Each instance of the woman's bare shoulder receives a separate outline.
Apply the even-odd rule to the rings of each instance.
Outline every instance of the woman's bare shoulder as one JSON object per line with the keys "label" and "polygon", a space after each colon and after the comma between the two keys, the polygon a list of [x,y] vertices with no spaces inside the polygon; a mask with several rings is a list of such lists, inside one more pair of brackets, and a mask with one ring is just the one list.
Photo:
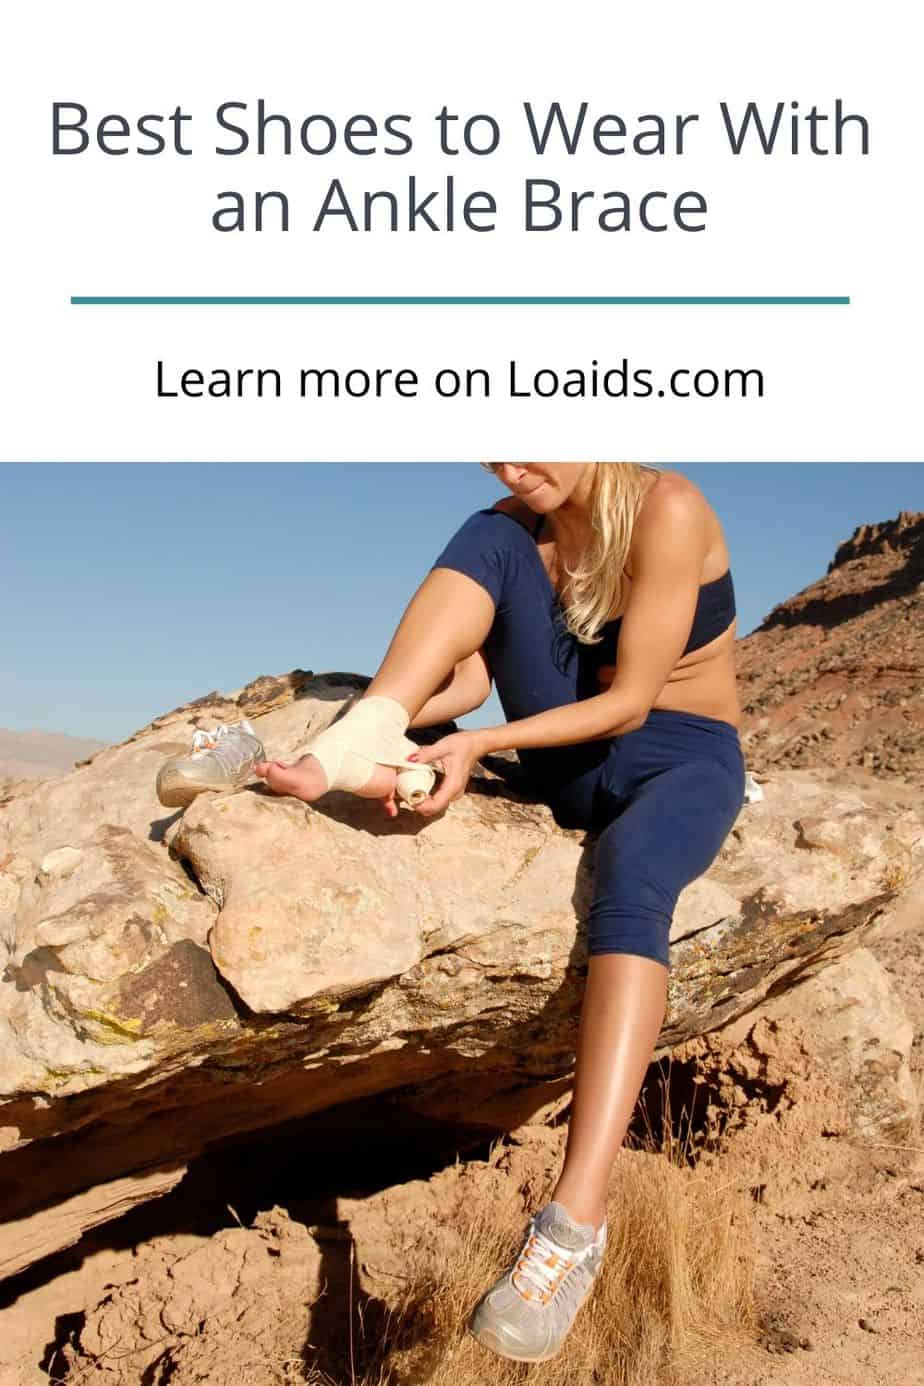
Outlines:
{"label": "woman's bare shoulder", "polygon": [[650,498],[654,503],[665,502],[668,498],[683,497],[692,502],[697,499],[701,504],[708,504],[698,486],[688,477],[678,472],[670,471],[659,471],[653,482],[649,486],[645,496],[646,501]]}
{"label": "woman's bare shoulder", "polygon": [[697,485],[687,477],[675,472],[661,472],[645,494],[638,519],[646,521],[639,529],[649,530],[658,524],[659,519],[669,516],[696,518],[703,521],[713,514],[711,506]]}
{"label": "woman's bare shoulder", "polygon": [[690,536],[690,541],[705,553],[709,542],[711,508],[699,488],[688,478],[678,473],[662,472],[648,490],[638,513],[630,543],[626,573],[631,579],[637,562],[646,552],[650,555],[656,554],[664,542],[664,534],[677,531],[678,526]]}

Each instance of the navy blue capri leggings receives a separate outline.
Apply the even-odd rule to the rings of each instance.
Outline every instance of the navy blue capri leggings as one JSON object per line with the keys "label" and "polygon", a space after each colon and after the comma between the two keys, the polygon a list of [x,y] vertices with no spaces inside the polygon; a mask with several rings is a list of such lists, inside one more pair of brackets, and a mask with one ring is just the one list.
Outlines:
{"label": "navy blue capri leggings", "polygon": [[[647,957],[669,967],[669,932],[677,898],[685,886],[708,870],[744,804],[745,766],[737,730],[728,722],[689,712],[651,709],[643,726],[619,736],[562,747],[517,752],[537,796],[548,803],[559,826],[597,832],[593,895],[588,921],[588,953],[629,953]],[[532,536],[519,521],[499,510],[478,510],[460,527],[433,566],[457,570],[481,584],[495,604],[495,618],[483,648],[508,722],[598,694],[597,670],[614,660],[618,621],[606,624],[600,645],[581,644],[565,627],[561,605]]]}

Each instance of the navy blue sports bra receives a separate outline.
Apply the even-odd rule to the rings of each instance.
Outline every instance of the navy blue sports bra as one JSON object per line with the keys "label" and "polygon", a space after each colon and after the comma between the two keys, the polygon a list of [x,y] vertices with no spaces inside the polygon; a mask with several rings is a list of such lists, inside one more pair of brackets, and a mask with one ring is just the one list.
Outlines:
{"label": "navy blue sports bra", "polygon": [[[729,568],[717,578],[700,586],[690,635],[682,656],[707,644],[728,628],[736,615],[735,597],[732,576]],[[618,638],[622,616],[603,624],[601,629],[602,645],[597,648],[605,663],[615,659]],[[545,517],[541,514],[532,533],[537,542]]]}

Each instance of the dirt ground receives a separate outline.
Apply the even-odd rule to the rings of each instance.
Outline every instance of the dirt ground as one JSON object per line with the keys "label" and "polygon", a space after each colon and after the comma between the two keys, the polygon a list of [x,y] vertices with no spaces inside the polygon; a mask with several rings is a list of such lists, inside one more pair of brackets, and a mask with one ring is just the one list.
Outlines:
{"label": "dirt ground", "polygon": [[[280,1152],[278,1140],[242,1177],[239,1165],[218,1160],[167,1195],[0,1287],[0,1386],[39,1386],[50,1381],[109,1383],[116,1386],[309,1382],[319,1386],[375,1380],[349,1371],[342,1325],[346,1323],[349,1237],[330,1224],[331,1191],[312,1199],[298,1151]],[[689,1360],[679,1374],[646,1375],[631,1353],[610,1370],[577,1357],[530,1368],[504,1364],[462,1334],[453,1361],[395,1371],[394,1386],[423,1382],[504,1383],[523,1380],[604,1382],[611,1386],[643,1380],[699,1386],[924,1386],[924,1138],[920,1131],[902,1144],[858,1145],[839,1125],[836,1102],[792,1033],[771,1035],[767,1052],[783,1096],[770,1112],[757,1100],[720,1113],[722,1131],[700,1158],[697,1174],[718,1198],[723,1188],[744,1188],[756,1244],[755,1317],[737,1333],[717,1324],[712,1351]],[[531,1191],[533,1207],[552,1176],[563,1146],[564,1128],[533,1133],[500,1159],[449,1162],[428,1184],[398,1185],[403,1176],[394,1171],[395,1203],[407,1225],[419,1220],[421,1242],[439,1248],[459,1205],[440,1202],[459,1180],[468,1179],[466,1201],[504,1207]],[[892,978],[916,1031],[913,1060],[919,1091],[924,1084],[924,928],[872,948]],[[314,1305],[304,1287],[318,1278],[318,1243],[306,1230],[319,1229],[327,1291]],[[340,1195],[362,1196],[355,1173],[344,1169]],[[374,1246],[370,1258],[387,1266],[392,1249]],[[610,1214],[629,1185],[615,1181]],[[632,1152],[625,1173],[632,1173],[641,1157]],[[665,1155],[647,1154],[644,1159],[666,1165]]]}
{"label": "dirt ground", "polygon": [[[689,1386],[848,1386],[924,1386],[924,1141],[920,1126],[912,1148],[863,1147],[837,1152],[830,1169],[817,1168],[818,1147],[809,1142],[792,1161],[791,1181],[771,1203],[756,1205],[760,1254],[758,1283],[765,1327],[760,1336],[767,1362],[743,1369],[724,1361],[689,1381]],[[924,1091],[924,926],[919,932],[871,947],[889,974],[915,1030],[912,1064],[919,1092]]]}
{"label": "dirt ground", "polygon": [[[882,1148],[858,1149],[839,1176],[812,1187],[811,1181],[772,1210],[758,1206],[763,1271],[761,1296],[768,1309],[768,1343],[781,1358],[754,1374],[737,1374],[729,1363],[691,1386],[783,1386],[783,1382],[802,1385],[924,1386],[924,1141],[919,1124],[915,1150]],[[912,1064],[919,1092],[924,1091],[924,927],[916,933],[871,948],[888,971],[915,1030]]]}

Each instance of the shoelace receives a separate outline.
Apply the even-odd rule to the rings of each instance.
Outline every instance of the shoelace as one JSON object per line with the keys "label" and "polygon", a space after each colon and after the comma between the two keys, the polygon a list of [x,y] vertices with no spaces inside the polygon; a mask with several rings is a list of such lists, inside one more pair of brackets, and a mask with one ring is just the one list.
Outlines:
{"label": "shoelace", "polygon": [[[529,1234],[511,1278],[514,1289],[526,1300],[538,1298],[541,1303],[547,1304],[556,1292],[569,1272],[586,1253],[568,1253],[534,1228]],[[532,1289],[538,1291],[537,1295],[533,1295]],[[523,1282],[523,1286],[517,1283],[518,1279]]]}
{"label": "shoelace", "polygon": [[242,722],[232,729],[222,724],[208,731],[201,729],[195,732],[193,738],[193,755],[213,754],[216,760],[227,770],[234,770],[243,758],[250,753],[252,749],[242,746],[240,732],[255,735],[246,723]]}

